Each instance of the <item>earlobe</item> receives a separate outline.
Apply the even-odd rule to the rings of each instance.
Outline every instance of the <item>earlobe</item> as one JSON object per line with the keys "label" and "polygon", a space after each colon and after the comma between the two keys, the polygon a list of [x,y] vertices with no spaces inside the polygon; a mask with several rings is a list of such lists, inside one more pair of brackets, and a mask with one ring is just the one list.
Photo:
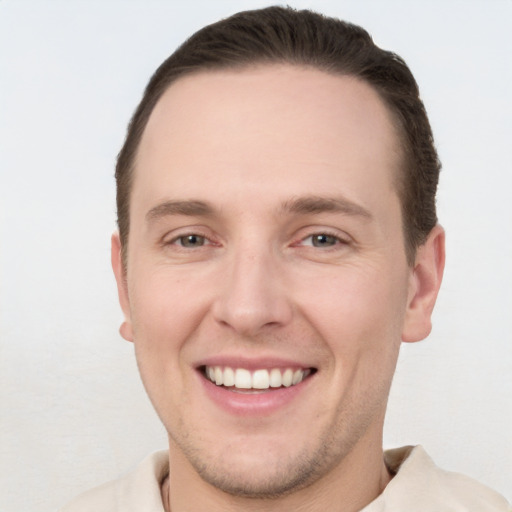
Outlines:
{"label": "earlobe", "polygon": [[122,257],[122,247],[119,235],[116,231],[111,238],[111,262],[117,285],[119,301],[122,310],[125,317],[124,321],[121,325],[119,331],[122,337],[126,340],[132,342],[133,340],[133,334],[130,311],[130,307],[125,270]]}
{"label": "earlobe", "polygon": [[127,341],[133,342],[133,334],[130,322],[124,321],[121,325],[119,329],[119,332],[122,337]]}
{"label": "earlobe", "polygon": [[419,341],[427,337],[431,330],[431,317],[441,283],[445,264],[445,233],[441,225],[436,225],[430,233],[426,241],[417,250],[414,268],[411,271],[407,306],[402,336],[403,342],[414,342]]}

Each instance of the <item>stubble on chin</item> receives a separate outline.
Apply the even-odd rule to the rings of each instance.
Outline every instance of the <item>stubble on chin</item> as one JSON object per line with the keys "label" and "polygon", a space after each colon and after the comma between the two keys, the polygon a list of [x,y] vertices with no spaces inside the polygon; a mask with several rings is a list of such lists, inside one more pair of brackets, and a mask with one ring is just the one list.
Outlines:
{"label": "stubble on chin", "polygon": [[[273,500],[284,497],[312,485],[326,475],[346,457],[366,430],[367,425],[360,425],[360,430],[344,436],[338,433],[347,427],[339,424],[336,428],[328,429],[328,433],[314,440],[313,445],[309,443],[296,453],[282,457],[272,454],[268,447],[261,447],[262,460],[242,460],[232,456],[231,450],[226,450],[227,454],[206,458],[203,450],[196,448],[188,435],[179,439],[171,435],[172,442],[203,481],[226,494],[239,498],[265,500]],[[271,455],[266,458],[265,453]]]}
{"label": "stubble on chin", "polygon": [[[315,459],[302,455],[296,456],[294,460],[284,460],[267,463],[267,467],[262,468],[263,463],[257,464],[257,468],[245,463],[243,469],[240,464],[223,459],[206,463],[196,455],[187,450],[185,455],[201,479],[215,488],[234,497],[252,499],[274,499],[286,496],[309,485],[321,477],[324,472],[322,466]],[[325,459],[324,454],[318,454],[318,459]]]}

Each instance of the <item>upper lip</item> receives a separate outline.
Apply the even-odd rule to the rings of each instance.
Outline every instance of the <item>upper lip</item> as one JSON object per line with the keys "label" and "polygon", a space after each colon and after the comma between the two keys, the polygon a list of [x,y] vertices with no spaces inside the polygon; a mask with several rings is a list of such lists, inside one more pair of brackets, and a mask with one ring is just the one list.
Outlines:
{"label": "upper lip", "polygon": [[312,369],[315,367],[310,364],[301,361],[287,358],[271,357],[262,357],[254,358],[226,356],[217,355],[200,360],[194,366],[198,368],[202,368],[206,366],[215,366],[237,368],[242,368],[254,371],[260,369],[265,369],[280,368],[284,369],[288,368],[299,369]]}

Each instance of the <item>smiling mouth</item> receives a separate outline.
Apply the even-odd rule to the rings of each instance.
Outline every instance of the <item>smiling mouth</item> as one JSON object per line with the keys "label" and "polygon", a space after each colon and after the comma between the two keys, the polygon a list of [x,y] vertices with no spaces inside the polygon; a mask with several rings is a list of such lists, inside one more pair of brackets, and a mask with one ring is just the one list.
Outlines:
{"label": "smiling mouth", "polygon": [[233,391],[244,391],[256,390],[258,391],[281,388],[287,388],[297,385],[317,371],[313,368],[298,368],[300,369],[286,368],[258,369],[253,371],[243,368],[238,368],[215,366],[204,366],[200,369],[205,378],[216,385],[231,389]]}

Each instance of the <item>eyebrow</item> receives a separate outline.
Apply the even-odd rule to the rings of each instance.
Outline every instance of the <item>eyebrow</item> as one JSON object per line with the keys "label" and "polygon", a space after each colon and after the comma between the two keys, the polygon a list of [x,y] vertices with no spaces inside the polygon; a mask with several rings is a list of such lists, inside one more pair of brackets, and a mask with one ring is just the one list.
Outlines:
{"label": "eyebrow", "polygon": [[146,215],[146,221],[153,221],[166,216],[173,215],[196,216],[212,216],[214,212],[212,206],[205,202],[194,200],[170,200],[159,204],[148,211]]}
{"label": "eyebrow", "polygon": [[304,196],[296,198],[285,202],[282,208],[284,212],[300,214],[315,214],[327,212],[340,213],[351,216],[359,216],[370,220],[373,216],[366,208],[343,197]]}
{"label": "eyebrow", "polygon": [[[372,214],[362,206],[343,197],[304,196],[285,201],[281,207],[281,212],[303,215],[324,213],[325,212],[340,213],[351,216],[359,216],[368,219],[372,219]],[[161,203],[150,209],[145,216],[148,222],[154,221],[166,216],[178,215],[189,216],[213,216],[215,213],[213,206],[206,202],[197,200],[169,200]]]}

